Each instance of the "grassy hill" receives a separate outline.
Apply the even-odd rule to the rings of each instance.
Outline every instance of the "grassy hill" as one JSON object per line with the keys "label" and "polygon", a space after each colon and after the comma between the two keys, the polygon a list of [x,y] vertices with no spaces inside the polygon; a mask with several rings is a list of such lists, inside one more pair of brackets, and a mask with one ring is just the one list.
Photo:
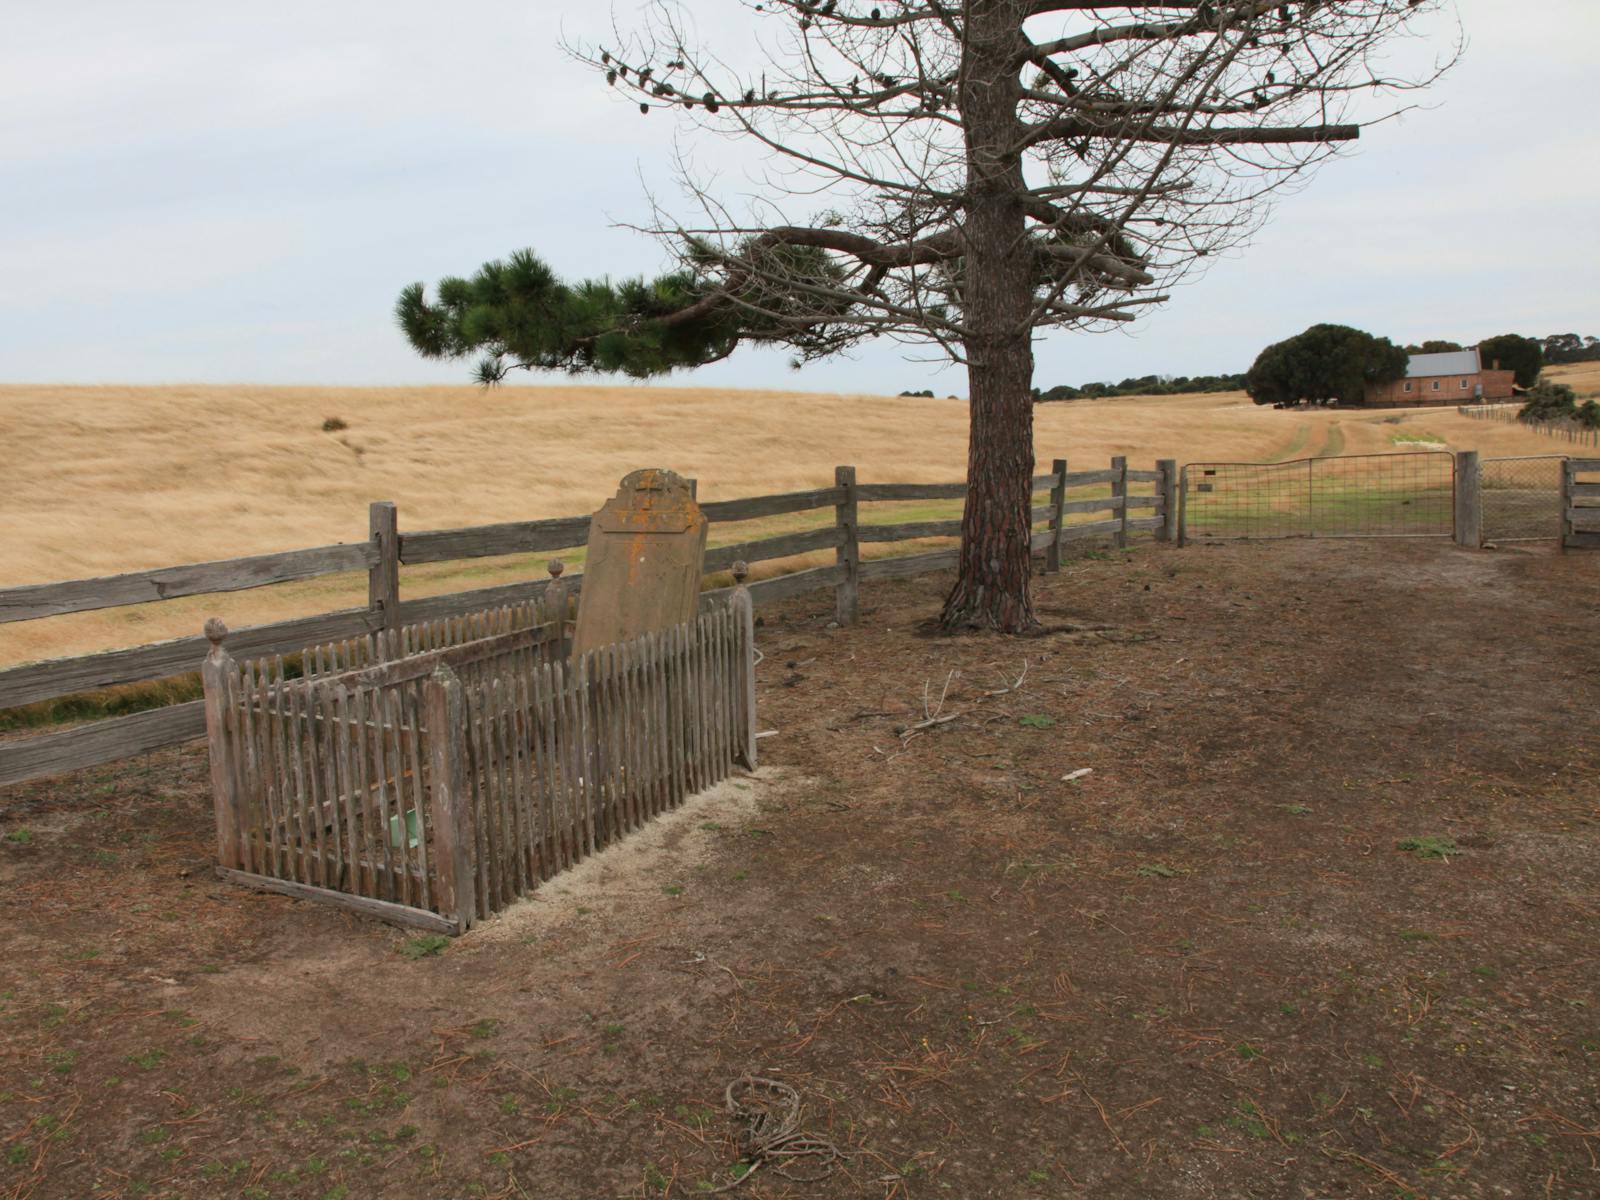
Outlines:
{"label": "grassy hill", "polygon": [[[0,385],[0,438],[8,448],[8,485],[0,494],[0,586],[75,578],[365,538],[367,502],[396,500],[403,531],[565,515],[596,508],[626,471],[644,465],[665,465],[699,479],[701,498],[716,499],[824,485],[839,462],[856,464],[862,481],[947,481],[965,473],[966,404],[948,399],[684,388],[533,386],[483,392],[471,387],[341,388],[234,386],[111,387]],[[1042,468],[1059,455],[1085,470],[1121,453],[1141,467],[1158,458],[1264,461],[1323,454],[1389,452],[1431,444],[1501,454],[1556,453],[1552,440],[1512,427],[1468,420],[1451,410],[1290,412],[1258,408],[1240,393],[1047,403],[1036,410],[1036,452]],[[365,602],[364,579],[337,577],[259,591],[90,613],[5,627],[0,664],[191,634],[213,612],[241,625]],[[407,569],[402,586],[411,597],[527,577],[538,565],[521,559]],[[1585,395],[1600,392],[1600,363],[1553,369]],[[324,431],[330,417],[346,428]]]}

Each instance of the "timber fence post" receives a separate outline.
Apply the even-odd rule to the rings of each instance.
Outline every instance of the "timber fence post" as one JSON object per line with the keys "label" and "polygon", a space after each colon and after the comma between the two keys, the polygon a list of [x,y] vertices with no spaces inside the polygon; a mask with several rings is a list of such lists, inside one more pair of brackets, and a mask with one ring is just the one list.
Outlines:
{"label": "timber fence post", "polygon": [[237,870],[245,869],[240,848],[243,806],[234,749],[228,730],[232,693],[229,685],[236,672],[235,660],[222,648],[228,629],[220,619],[213,617],[206,621],[203,630],[211,646],[201,668],[204,691],[204,706],[217,831],[218,865]]}
{"label": "timber fence post", "polygon": [[1474,548],[1480,547],[1482,530],[1481,477],[1478,451],[1458,451],[1455,456],[1454,532],[1456,545]]}
{"label": "timber fence post", "polygon": [[1126,503],[1127,493],[1127,460],[1125,456],[1114,456],[1111,460],[1112,479],[1111,484],[1113,501],[1121,499],[1121,507],[1115,511],[1120,524],[1112,539],[1113,549],[1126,549],[1128,534],[1129,509]]}
{"label": "timber fence post", "polygon": [[369,510],[369,535],[376,557],[369,570],[369,609],[381,613],[381,630],[390,631],[400,628],[399,593],[399,542],[396,504],[387,500],[371,503]]}
{"label": "timber fence post", "polygon": [[465,932],[475,919],[476,909],[472,855],[476,842],[475,821],[466,764],[466,716],[461,683],[453,670],[441,664],[426,681],[425,698],[432,784],[431,813],[433,827],[437,906],[442,916],[457,922],[459,932]]}
{"label": "timber fence post", "polygon": [[844,490],[845,496],[835,507],[835,523],[841,539],[836,549],[836,565],[843,568],[843,576],[836,585],[836,620],[842,625],[855,624],[859,615],[860,546],[858,536],[858,497],[855,466],[836,466],[835,485]]}
{"label": "timber fence post", "polygon": [[1066,459],[1055,459],[1052,464],[1052,472],[1056,477],[1050,493],[1050,516],[1049,527],[1053,536],[1046,554],[1046,571],[1050,573],[1059,572],[1061,563],[1062,533],[1068,464]]}
{"label": "timber fence post", "polygon": [[1187,474],[1188,466],[1184,465],[1179,471],[1177,489],[1177,506],[1178,510],[1177,525],[1177,543],[1179,548],[1185,548],[1187,544]]}
{"label": "timber fence post", "polygon": [[1163,542],[1177,541],[1178,521],[1177,486],[1177,462],[1173,459],[1157,460],[1157,468],[1160,475],[1159,485],[1163,524],[1156,532],[1157,540]]}

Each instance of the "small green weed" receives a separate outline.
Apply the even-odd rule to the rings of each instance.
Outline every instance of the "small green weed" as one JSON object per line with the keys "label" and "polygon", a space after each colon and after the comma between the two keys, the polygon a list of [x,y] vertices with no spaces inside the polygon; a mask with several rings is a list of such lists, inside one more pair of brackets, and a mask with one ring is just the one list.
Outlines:
{"label": "small green weed", "polygon": [[403,956],[411,960],[416,960],[437,955],[450,945],[450,939],[442,935],[426,935],[410,939],[401,945],[398,952]]}
{"label": "small green weed", "polygon": [[680,1105],[674,1107],[674,1114],[679,1120],[695,1129],[704,1129],[708,1127],[715,1115],[715,1110],[703,1105]]}
{"label": "small green weed", "polygon": [[1143,877],[1175,878],[1179,873],[1177,869],[1165,864],[1159,862],[1139,865],[1136,869],[1136,874]]}
{"label": "small green weed", "polygon": [[1026,714],[1019,719],[1019,724],[1024,727],[1039,729],[1049,728],[1055,725],[1055,719],[1045,714]]}
{"label": "small green weed", "polygon": [[1296,803],[1290,804],[1283,804],[1279,806],[1282,810],[1290,815],[1300,816],[1309,815],[1312,811],[1308,806]]}
{"label": "small green weed", "polygon": [[20,845],[28,845],[33,841],[34,835],[30,829],[20,828],[9,832],[4,835],[4,840],[10,843]]}
{"label": "small green weed", "polygon": [[139,1054],[129,1054],[125,1060],[143,1070],[153,1070],[165,1057],[165,1052],[157,1049],[151,1049]]}
{"label": "small green weed", "polygon": [[1396,842],[1396,849],[1412,853],[1417,859],[1445,859],[1459,851],[1455,843],[1450,837],[1429,835],[1429,836],[1407,838]]}
{"label": "small green weed", "polygon": [[79,1054],[75,1051],[67,1050],[47,1054],[46,1059],[47,1064],[53,1073],[65,1075],[71,1072]]}
{"label": "small green weed", "polygon": [[1238,1102],[1235,1113],[1228,1118],[1228,1124],[1233,1127],[1242,1129],[1251,1137],[1257,1139],[1266,1139],[1269,1135],[1268,1127],[1260,1118],[1259,1110],[1253,1102],[1247,1099]]}

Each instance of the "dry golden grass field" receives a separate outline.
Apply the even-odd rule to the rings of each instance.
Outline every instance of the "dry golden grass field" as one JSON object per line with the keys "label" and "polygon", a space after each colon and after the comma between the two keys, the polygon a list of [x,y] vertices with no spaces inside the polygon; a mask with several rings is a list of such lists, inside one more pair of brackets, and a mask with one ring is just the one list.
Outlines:
{"label": "dry golden grass field", "polygon": [[[489,393],[470,387],[352,388],[229,386],[119,387],[0,385],[0,441],[7,449],[7,485],[0,493],[0,586],[35,583],[364,539],[368,501],[397,501],[402,531],[575,514],[594,509],[629,469],[662,464],[699,479],[702,499],[720,499],[829,484],[835,464],[854,463],[862,481],[948,481],[964,471],[967,412],[962,400],[681,388],[549,386],[509,387]],[[1160,458],[1260,461],[1344,453],[1393,452],[1431,443],[1492,454],[1555,453],[1559,444],[1536,433],[1462,417],[1452,410],[1285,412],[1257,408],[1240,393],[1051,403],[1036,410],[1036,447],[1042,470],[1057,455],[1086,470],[1119,453],[1141,468]],[[0,627],[0,665],[192,634],[212,612],[242,625],[364,603],[365,577],[344,576],[242,593],[102,611]],[[538,565],[523,557],[408,569],[402,593],[411,597],[526,578]],[[1585,395],[1600,393],[1600,363],[1552,370]],[[341,432],[322,431],[330,416],[348,424]]]}

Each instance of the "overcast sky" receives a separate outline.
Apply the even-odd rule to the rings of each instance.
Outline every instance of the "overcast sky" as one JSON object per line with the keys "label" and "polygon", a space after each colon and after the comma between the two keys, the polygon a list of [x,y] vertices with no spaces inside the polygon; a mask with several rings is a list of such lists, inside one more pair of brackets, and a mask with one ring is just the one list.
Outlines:
{"label": "overcast sky", "polygon": [[[559,52],[559,36],[604,37],[610,20],[605,2],[479,0],[455,6],[416,0],[277,0],[265,5],[64,0],[11,7],[0,47],[0,381],[377,383],[463,382],[467,366],[423,362],[408,349],[390,317],[395,294],[409,281],[470,272],[484,261],[530,245],[567,276],[652,272],[662,261],[656,245],[614,224],[644,219],[646,184],[670,201],[671,117],[641,117]],[[1600,5],[1591,0],[1459,0],[1469,45],[1460,66],[1427,99],[1429,108],[1369,131],[1355,151],[1326,165],[1306,190],[1286,198],[1252,247],[1183,286],[1172,302],[1125,331],[1045,336],[1035,379],[1043,386],[1150,373],[1189,374],[1243,370],[1262,346],[1321,320],[1347,322],[1399,340],[1600,330],[1600,142],[1592,124]],[[793,373],[778,352],[740,351],[729,361],[668,382],[873,392],[928,387],[965,394],[960,373],[906,360],[905,348],[887,344]],[[717,19],[735,0],[692,0],[705,38],[732,59],[749,51],[740,22]]]}

